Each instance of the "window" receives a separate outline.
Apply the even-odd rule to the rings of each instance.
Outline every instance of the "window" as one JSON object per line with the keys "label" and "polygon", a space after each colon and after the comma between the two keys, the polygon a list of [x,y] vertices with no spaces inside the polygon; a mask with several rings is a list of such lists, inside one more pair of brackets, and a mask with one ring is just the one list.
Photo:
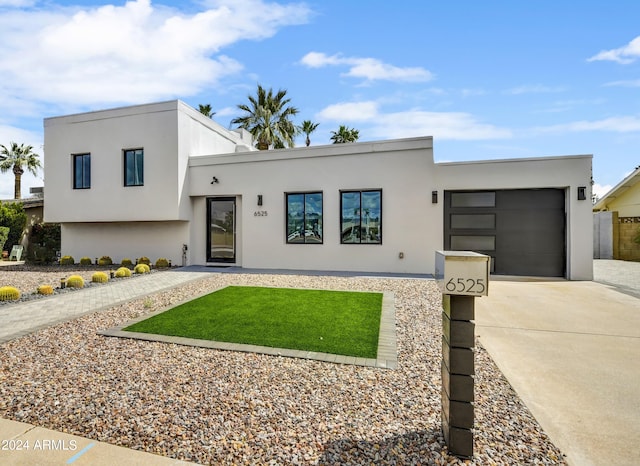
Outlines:
{"label": "window", "polygon": [[360,191],[341,191],[341,243],[346,244],[382,244],[382,223],[381,219],[382,209],[381,199],[382,195],[382,190],[364,190]]}
{"label": "window", "polygon": [[455,192],[451,193],[451,207],[495,207],[495,192],[485,192],[479,191],[477,192]]}
{"label": "window", "polygon": [[286,229],[286,242],[290,244],[300,243],[309,244],[323,244],[323,196],[322,192],[311,192],[309,193],[286,193],[287,224]]}
{"label": "window", "polygon": [[450,219],[451,229],[496,229],[496,219],[495,214],[452,214]]}
{"label": "window", "polygon": [[124,150],[124,186],[140,186],[144,185],[144,180],[143,176],[144,172],[143,153],[143,149]]}
{"label": "window", "polygon": [[488,251],[495,251],[495,236],[491,235],[482,236],[478,235],[451,235],[450,240],[452,250]]}
{"label": "window", "polygon": [[91,158],[90,154],[78,154],[73,156],[73,189],[89,189],[91,186]]}

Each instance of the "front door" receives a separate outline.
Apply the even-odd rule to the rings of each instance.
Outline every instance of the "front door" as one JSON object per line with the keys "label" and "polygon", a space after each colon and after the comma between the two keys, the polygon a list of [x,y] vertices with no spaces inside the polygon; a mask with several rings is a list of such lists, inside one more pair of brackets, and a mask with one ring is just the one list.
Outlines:
{"label": "front door", "polygon": [[224,198],[207,198],[207,223],[208,227],[207,238],[207,262],[236,263],[236,233],[235,229],[236,205],[236,200],[232,197],[226,197]]}

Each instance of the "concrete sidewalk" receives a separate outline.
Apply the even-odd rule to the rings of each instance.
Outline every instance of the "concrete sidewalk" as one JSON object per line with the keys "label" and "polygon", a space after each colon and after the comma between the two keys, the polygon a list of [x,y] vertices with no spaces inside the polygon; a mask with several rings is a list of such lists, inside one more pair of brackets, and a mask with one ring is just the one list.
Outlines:
{"label": "concrete sidewalk", "polygon": [[115,465],[140,466],[167,466],[190,465],[194,464],[148,453],[117,446],[51,430],[15,421],[0,419],[0,463],[4,466],[57,466],[73,464],[75,466],[111,466]]}
{"label": "concrete sidewalk", "polygon": [[603,283],[532,280],[502,280],[492,277],[488,296],[476,299],[476,331],[480,342],[488,351],[498,366],[555,444],[566,453],[568,462],[573,465],[640,465],[640,330],[640,299]]}

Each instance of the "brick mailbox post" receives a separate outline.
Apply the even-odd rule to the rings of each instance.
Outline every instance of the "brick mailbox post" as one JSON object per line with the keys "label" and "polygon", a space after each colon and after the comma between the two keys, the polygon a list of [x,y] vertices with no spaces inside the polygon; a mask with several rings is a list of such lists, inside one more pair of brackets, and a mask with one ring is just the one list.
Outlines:
{"label": "brick mailbox post", "polygon": [[442,341],[442,427],[445,441],[450,452],[458,457],[469,458],[473,457],[474,395],[474,378],[475,370],[474,357],[475,335],[474,312],[475,297],[487,295],[489,278],[489,256],[467,251],[436,251],[436,278],[443,293],[442,300],[443,304],[442,323],[443,334]]}

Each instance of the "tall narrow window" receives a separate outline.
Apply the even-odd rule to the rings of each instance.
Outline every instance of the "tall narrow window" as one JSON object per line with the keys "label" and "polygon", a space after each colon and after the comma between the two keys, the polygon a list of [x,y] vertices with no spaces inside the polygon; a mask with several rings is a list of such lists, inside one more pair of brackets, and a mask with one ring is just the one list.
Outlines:
{"label": "tall narrow window", "polygon": [[374,190],[347,191],[340,191],[341,197],[341,243],[346,244],[382,244],[382,190]]}
{"label": "tall narrow window", "polygon": [[143,149],[124,150],[124,186],[142,186],[144,183],[144,176],[143,178],[144,170]]}
{"label": "tall narrow window", "polygon": [[78,154],[73,156],[73,189],[89,189],[91,186],[91,158],[90,154]]}
{"label": "tall narrow window", "polygon": [[322,192],[313,192],[311,193],[286,193],[287,224],[286,233],[287,231],[286,243],[294,243],[319,244],[323,243],[323,197]]}

